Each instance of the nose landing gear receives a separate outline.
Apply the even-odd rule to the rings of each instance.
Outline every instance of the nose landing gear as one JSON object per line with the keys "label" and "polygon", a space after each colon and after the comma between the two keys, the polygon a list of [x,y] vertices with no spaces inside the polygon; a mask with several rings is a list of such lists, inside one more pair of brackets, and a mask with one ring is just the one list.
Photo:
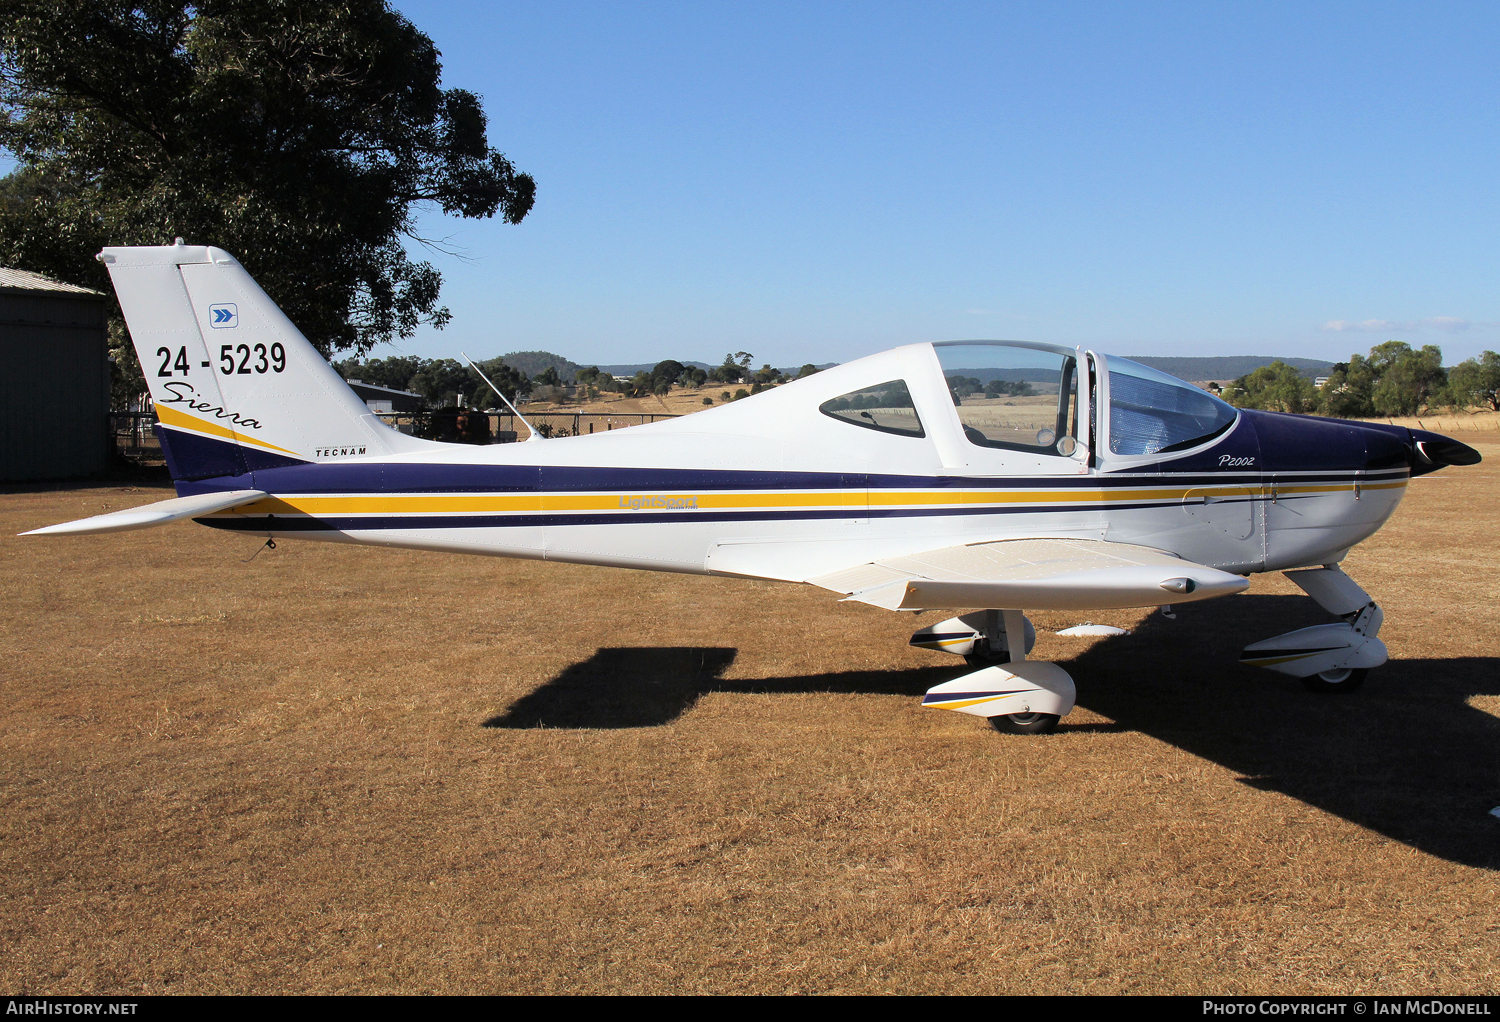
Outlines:
{"label": "nose landing gear", "polygon": [[1383,612],[1360,586],[1334,564],[1283,573],[1330,613],[1343,618],[1342,623],[1313,626],[1291,632],[1245,647],[1239,662],[1259,666],[1302,679],[1304,686],[1313,691],[1327,693],[1350,693],[1362,684],[1371,669],[1387,662],[1387,649],[1376,635],[1383,621]]}
{"label": "nose landing gear", "polygon": [[1311,691],[1332,694],[1353,692],[1361,686],[1369,672],[1368,668],[1346,668],[1332,669],[1302,678],[1303,685]]}

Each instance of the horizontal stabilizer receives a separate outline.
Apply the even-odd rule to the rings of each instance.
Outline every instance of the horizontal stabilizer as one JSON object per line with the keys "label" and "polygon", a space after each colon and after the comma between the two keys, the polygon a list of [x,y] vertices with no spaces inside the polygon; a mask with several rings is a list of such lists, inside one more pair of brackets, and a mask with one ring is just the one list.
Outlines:
{"label": "horizontal stabilizer", "polygon": [[252,489],[223,491],[170,499],[138,507],[33,530],[20,535],[87,535],[117,532],[146,528],[179,520],[226,510],[267,496],[266,492]]}
{"label": "horizontal stabilizer", "polygon": [[1192,602],[1245,591],[1249,583],[1245,578],[1145,547],[1095,540],[1031,539],[993,542],[945,548],[914,555],[886,558],[808,579],[811,584],[847,594],[845,598],[892,610],[952,608],[995,608],[1053,610],[1120,609]]}

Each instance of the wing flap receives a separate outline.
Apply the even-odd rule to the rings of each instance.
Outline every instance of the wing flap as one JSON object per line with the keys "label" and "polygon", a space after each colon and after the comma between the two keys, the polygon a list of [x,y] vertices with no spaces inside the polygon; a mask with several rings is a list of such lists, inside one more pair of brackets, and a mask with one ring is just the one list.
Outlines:
{"label": "wing flap", "polygon": [[85,535],[111,533],[151,527],[183,519],[225,510],[268,496],[265,491],[248,489],[209,493],[170,499],[142,506],[33,530],[19,535]]}
{"label": "wing flap", "polygon": [[846,594],[844,598],[892,610],[955,608],[996,608],[1048,610],[1120,609],[1190,602],[1245,591],[1249,580],[1154,549],[1098,540],[1034,539],[1001,541],[945,548],[853,566],[808,579],[811,584]]}

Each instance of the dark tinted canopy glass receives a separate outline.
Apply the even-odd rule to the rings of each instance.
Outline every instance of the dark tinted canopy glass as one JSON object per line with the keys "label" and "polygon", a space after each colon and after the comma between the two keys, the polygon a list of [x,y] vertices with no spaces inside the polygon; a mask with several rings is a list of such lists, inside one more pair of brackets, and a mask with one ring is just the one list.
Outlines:
{"label": "dark tinted canopy glass", "polygon": [[906,384],[903,380],[896,380],[841,395],[820,405],[820,412],[855,425],[903,436],[921,437],[925,434]]}

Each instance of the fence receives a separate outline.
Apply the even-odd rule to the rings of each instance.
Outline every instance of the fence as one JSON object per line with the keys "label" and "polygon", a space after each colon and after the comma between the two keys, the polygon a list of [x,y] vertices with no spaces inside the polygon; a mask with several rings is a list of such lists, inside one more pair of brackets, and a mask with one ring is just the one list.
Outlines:
{"label": "fence", "polygon": [[111,441],[117,454],[136,462],[162,462],[163,458],[159,442],[152,427],[157,418],[152,411],[135,411],[117,412],[111,411],[108,416]]}
{"label": "fence", "polygon": [[[576,436],[619,429],[679,416],[665,413],[571,413],[553,412],[528,415],[543,436],[552,437]],[[121,411],[109,413],[109,430],[116,454],[140,462],[159,462],[163,460],[160,444],[152,428],[157,416],[152,411]],[[419,436],[434,436],[432,413],[376,413],[384,422],[403,432]],[[491,443],[501,443],[527,439],[529,431],[509,412],[489,415]]]}

